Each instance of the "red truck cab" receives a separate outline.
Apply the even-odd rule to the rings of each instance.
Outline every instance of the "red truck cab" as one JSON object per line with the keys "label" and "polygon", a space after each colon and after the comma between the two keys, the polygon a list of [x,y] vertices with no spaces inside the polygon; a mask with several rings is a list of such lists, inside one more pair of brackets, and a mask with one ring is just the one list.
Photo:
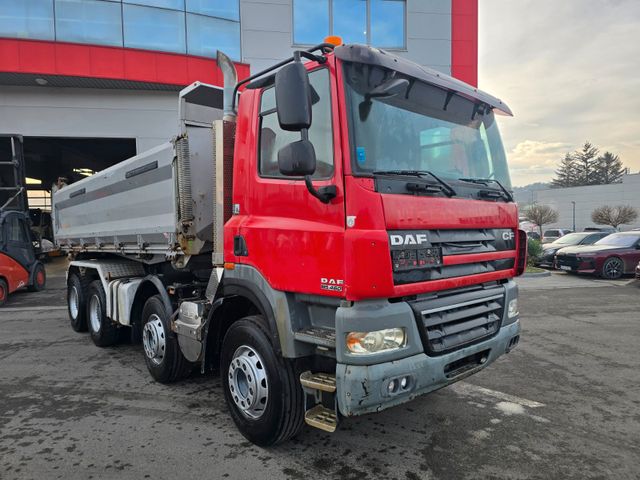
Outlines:
{"label": "red truck cab", "polygon": [[[280,72],[252,80],[240,95],[235,146],[232,218],[225,224],[225,282],[259,286],[273,309],[281,354],[290,358],[326,355],[324,374],[335,375],[336,410],[346,416],[377,411],[446,385],[485,367],[517,344],[520,330],[517,305],[517,287],[511,278],[523,272],[526,239],[518,229],[518,211],[511,195],[508,169],[494,114],[512,114],[502,101],[447,76],[368,46],[348,45],[325,51],[322,55],[306,55],[308,62],[285,66]],[[306,103],[285,77],[309,75],[311,120],[306,128],[281,122],[292,116],[280,109]],[[317,383],[302,380],[307,393],[317,390]],[[308,418],[306,422],[331,430],[321,419]],[[314,157],[309,170],[306,157]]]}

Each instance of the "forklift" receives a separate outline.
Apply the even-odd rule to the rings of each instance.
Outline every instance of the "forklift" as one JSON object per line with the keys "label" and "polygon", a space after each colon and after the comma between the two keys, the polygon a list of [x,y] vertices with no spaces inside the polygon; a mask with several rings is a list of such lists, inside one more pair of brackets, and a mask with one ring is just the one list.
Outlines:
{"label": "forklift", "polygon": [[39,291],[44,289],[46,285],[46,273],[44,265],[37,259],[29,215],[27,190],[24,166],[23,143],[22,137],[18,135],[0,135],[0,307],[6,303],[10,293],[25,287],[30,291]]}

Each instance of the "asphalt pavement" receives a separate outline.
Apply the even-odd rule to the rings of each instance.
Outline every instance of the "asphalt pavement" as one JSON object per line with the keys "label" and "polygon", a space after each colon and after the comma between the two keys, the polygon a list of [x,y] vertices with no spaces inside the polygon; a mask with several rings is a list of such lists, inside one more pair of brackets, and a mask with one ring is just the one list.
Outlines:
{"label": "asphalt pavement", "polygon": [[0,479],[89,479],[93,478],[306,479],[541,479],[640,478],[640,287],[629,279],[613,282],[553,273],[552,277],[520,279],[523,331],[519,347],[480,373],[454,385],[383,413],[344,420],[334,435],[306,427],[296,440],[267,450],[252,445],[238,433],[226,411],[219,375],[197,376],[169,387],[153,382],[147,373],[140,346],[125,345],[104,349],[95,347],[87,334],[77,334],[69,328],[64,301],[63,264],[49,266],[49,286],[45,292],[15,294],[0,315]]}

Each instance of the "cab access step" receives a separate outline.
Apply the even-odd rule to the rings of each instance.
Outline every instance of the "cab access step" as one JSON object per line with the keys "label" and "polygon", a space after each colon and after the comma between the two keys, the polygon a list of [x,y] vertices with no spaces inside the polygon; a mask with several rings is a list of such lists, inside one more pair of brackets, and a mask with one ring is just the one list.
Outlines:
{"label": "cab access step", "polygon": [[[300,382],[305,394],[305,422],[311,426],[332,433],[337,429],[338,423],[338,418],[335,395],[336,389],[336,384],[335,375],[321,372],[315,373],[308,371],[304,371],[300,376]],[[325,402],[329,402],[333,403],[333,409],[326,407]],[[315,404],[309,408],[309,402],[311,398]]]}

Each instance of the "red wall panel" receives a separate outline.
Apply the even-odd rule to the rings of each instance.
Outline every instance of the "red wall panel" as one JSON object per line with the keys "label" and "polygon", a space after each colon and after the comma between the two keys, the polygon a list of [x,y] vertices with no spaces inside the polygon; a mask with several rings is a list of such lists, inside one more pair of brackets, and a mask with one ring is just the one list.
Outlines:
{"label": "red wall panel", "polygon": [[[41,41],[0,38],[0,72],[26,73],[46,75],[58,75],[147,82],[182,86],[198,81],[218,85],[222,85],[222,77],[215,60],[209,58],[133,49]],[[249,64],[236,63],[239,78],[246,78],[250,73]]]}
{"label": "red wall panel", "polygon": [[478,72],[478,0],[452,0],[452,43],[451,47],[452,57],[451,61],[452,65],[452,76],[472,85],[477,86]]}

